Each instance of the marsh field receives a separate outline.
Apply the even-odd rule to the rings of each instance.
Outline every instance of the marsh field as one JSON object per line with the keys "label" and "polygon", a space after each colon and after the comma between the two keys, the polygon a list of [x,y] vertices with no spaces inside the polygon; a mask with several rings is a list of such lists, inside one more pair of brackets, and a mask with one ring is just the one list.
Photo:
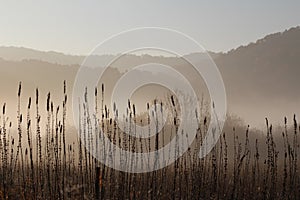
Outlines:
{"label": "marsh field", "polygon": [[[103,103],[105,92],[105,86],[95,89],[94,99],[96,102],[93,114],[89,113],[87,100],[78,106],[82,111],[79,121],[79,134],[73,129],[67,126],[67,116],[71,114],[66,105],[69,99],[64,81],[60,102],[53,103],[50,92],[44,98],[46,102],[41,103],[39,89],[35,90],[35,95],[22,101],[22,83],[16,92],[17,106],[17,116],[7,116],[6,112],[9,108],[3,103],[1,111],[0,140],[0,199],[7,199],[299,199],[300,193],[299,158],[299,133],[300,127],[295,117],[290,119],[282,118],[282,126],[273,127],[271,122],[265,121],[265,129],[261,131],[250,127],[234,116],[228,116],[225,126],[216,146],[205,158],[199,159],[198,154],[199,147],[206,133],[209,120],[209,116],[203,108],[195,115],[199,123],[196,138],[188,151],[171,165],[156,171],[145,173],[128,173],[115,170],[100,163],[87,151],[85,147],[93,144],[97,140],[95,147],[109,153],[114,152],[106,144],[100,141],[101,137],[95,137],[101,128],[109,139],[120,147],[133,152],[149,152],[164,146],[169,140],[165,135],[175,138],[180,118],[175,115],[173,119],[168,122],[168,128],[162,129],[161,133],[149,139],[137,139],[121,133],[116,123],[110,116],[110,111]],[[128,110],[126,118],[131,118],[143,125],[149,123],[149,115],[137,116],[134,104],[128,103]],[[169,96],[169,103],[170,109],[176,111],[177,106],[173,96]],[[126,163],[126,158],[119,158],[130,167],[136,167],[134,162]],[[99,123],[97,128],[91,128],[96,119]],[[17,119],[15,125],[10,121],[13,117]],[[145,165],[150,161],[144,158]],[[165,112],[161,109],[154,112]],[[148,106],[156,102],[149,102]],[[40,113],[47,113],[42,117]]]}

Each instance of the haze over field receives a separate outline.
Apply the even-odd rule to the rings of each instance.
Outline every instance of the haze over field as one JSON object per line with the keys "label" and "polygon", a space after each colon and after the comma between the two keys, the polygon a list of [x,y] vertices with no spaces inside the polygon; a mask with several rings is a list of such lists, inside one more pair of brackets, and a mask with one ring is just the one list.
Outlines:
{"label": "haze over field", "polygon": [[[291,117],[294,113],[300,115],[300,95],[299,91],[300,59],[300,28],[296,27],[285,31],[269,35],[245,46],[241,46],[226,53],[209,53],[219,68],[223,77],[226,88],[229,109],[229,113],[235,114],[243,119],[247,123],[253,126],[262,127],[265,116],[275,123],[281,123],[284,116]],[[1,103],[7,102],[11,113],[15,113],[14,106],[15,105],[16,89],[19,81],[23,82],[26,96],[33,96],[35,87],[39,87],[45,97],[47,92],[51,90],[55,98],[60,97],[63,80],[67,80],[69,92],[71,92],[75,76],[78,69],[85,56],[80,56],[66,55],[62,53],[52,52],[44,52],[27,48],[5,47],[0,47],[0,72],[2,76],[0,87],[0,92],[5,95],[0,98]],[[140,56],[134,55],[125,55],[111,66],[122,70],[111,69],[103,79],[109,92],[112,88],[114,83],[127,68],[145,63],[153,62],[165,64],[172,66],[183,73],[194,84],[198,84],[197,88],[199,93],[203,93],[207,95],[207,90],[205,85],[202,80],[196,78],[187,63],[179,58],[144,55]],[[143,107],[149,96],[156,96],[155,92],[159,93],[162,91],[157,90],[146,97],[144,96],[150,92],[141,92],[137,98],[140,100],[140,107]],[[100,65],[111,57],[107,55],[94,55]],[[196,56],[196,54],[191,54],[187,56]],[[199,60],[200,64],[204,60]]]}

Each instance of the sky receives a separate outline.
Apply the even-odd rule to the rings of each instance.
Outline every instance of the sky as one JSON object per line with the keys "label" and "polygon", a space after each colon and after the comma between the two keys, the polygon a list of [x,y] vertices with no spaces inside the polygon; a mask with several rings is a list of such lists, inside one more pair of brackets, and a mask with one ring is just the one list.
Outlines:
{"label": "sky", "polygon": [[56,51],[68,54],[88,54],[95,46],[109,37],[122,31],[139,27],[160,27],[172,29],[182,32],[193,38],[209,51],[220,52],[226,52],[233,48],[253,42],[271,33],[282,31],[300,25],[300,1],[259,0],[243,1],[239,0],[225,1],[209,0],[211,1],[193,0],[188,1],[178,0],[110,0],[94,1],[88,0],[84,1],[72,0],[61,1],[57,0],[45,1],[18,1],[14,0],[8,1],[0,0],[0,46],[19,46],[46,51]]}

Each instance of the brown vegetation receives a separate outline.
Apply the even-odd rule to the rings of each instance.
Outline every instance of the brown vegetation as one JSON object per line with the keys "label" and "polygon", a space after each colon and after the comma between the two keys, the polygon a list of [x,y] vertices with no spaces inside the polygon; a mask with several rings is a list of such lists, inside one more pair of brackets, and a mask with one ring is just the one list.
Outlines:
{"label": "brown vegetation", "polygon": [[[142,199],[298,199],[300,195],[300,179],[298,165],[298,134],[300,128],[294,116],[292,132],[288,127],[287,119],[285,117],[282,135],[274,135],[273,127],[266,118],[266,134],[264,139],[258,138],[253,141],[249,139],[249,127],[242,133],[233,128],[232,133],[224,133],[216,146],[209,155],[202,159],[198,159],[198,150],[208,126],[207,118],[201,113],[197,113],[199,124],[198,134],[191,148],[173,164],[160,170],[141,174],[133,174],[117,171],[99,163],[84,147],[95,143],[100,144],[99,138],[93,135],[101,129],[106,133],[112,142],[129,151],[149,152],[164,146],[167,140],[162,134],[168,130],[163,128],[162,133],[155,137],[153,141],[138,139],[121,134],[115,121],[111,118],[109,109],[103,104],[104,92],[103,84],[100,95],[95,89],[95,112],[92,116],[88,111],[88,102],[86,98],[79,107],[83,114],[80,118],[79,131],[84,138],[78,139],[77,143],[67,143],[66,138],[68,131],[66,127],[67,107],[66,109],[67,98],[66,83],[64,83],[62,106],[55,106],[51,99],[52,94],[48,93],[46,106],[47,116],[46,131],[42,130],[40,123],[41,117],[39,103],[39,89],[36,90],[35,101],[28,99],[27,112],[26,116],[20,112],[22,91],[20,83],[18,93],[18,107],[17,120],[18,137],[14,139],[11,133],[13,127],[6,115],[6,104],[3,105],[0,129],[0,199]],[[128,102],[128,116],[142,124],[149,123],[149,117],[141,119],[136,115],[135,106]],[[179,119],[176,115],[169,125],[174,131],[178,128]],[[278,147],[274,138],[281,137],[283,147]],[[176,110],[176,102],[171,96],[169,104]],[[92,123],[98,123],[96,130],[92,129]],[[104,143],[103,150],[109,152]],[[156,110],[156,112],[163,112],[163,110]],[[97,144],[94,148],[101,148]],[[171,137],[176,137],[172,132]],[[134,163],[130,164],[134,167]]]}

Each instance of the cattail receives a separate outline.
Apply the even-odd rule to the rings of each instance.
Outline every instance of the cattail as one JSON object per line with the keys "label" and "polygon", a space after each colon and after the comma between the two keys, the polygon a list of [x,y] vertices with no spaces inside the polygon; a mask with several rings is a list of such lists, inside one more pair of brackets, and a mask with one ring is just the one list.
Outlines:
{"label": "cattail", "polygon": [[21,82],[19,82],[18,97],[20,97],[21,93]]}
{"label": "cattail", "polygon": [[29,97],[28,105],[28,109],[30,109],[31,105],[31,97]]}
{"label": "cattail", "polygon": [[136,113],[135,104],[133,104],[133,114],[135,117]]}
{"label": "cattail", "polygon": [[128,100],[128,105],[129,111],[131,108],[131,103],[129,99]]}
{"label": "cattail", "polygon": [[53,114],[53,103],[52,100],[50,105],[52,106],[50,108],[52,109],[50,109]]}
{"label": "cattail", "polygon": [[[287,165],[287,149],[286,145],[287,146],[285,138],[285,134],[283,131],[282,133],[284,148],[284,158],[283,179],[283,187],[281,195],[282,199],[285,199],[286,197],[286,192],[287,180],[288,176]],[[286,124],[287,123],[286,116],[284,119],[284,123]]]}
{"label": "cattail", "polygon": [[173,106],[174,108],[175,106],[175,104],[174,97],[175,96],[171,95],[171,102]]}
{"label": "cattail", "polygon": [[63,86],[64,84],[63,89],[65,95],[66,93],[66,81],[64,79]]}
{"label": "cattail", "polygon": [[47,111],[51,110],[50,109],[50,91],[47,96],[47,105],[46,103],[47,107]]}
{"label": "cattail", "polygon": [[4,103],[3,108],[3,114],[4,116],[5,112],[6,103]]}

